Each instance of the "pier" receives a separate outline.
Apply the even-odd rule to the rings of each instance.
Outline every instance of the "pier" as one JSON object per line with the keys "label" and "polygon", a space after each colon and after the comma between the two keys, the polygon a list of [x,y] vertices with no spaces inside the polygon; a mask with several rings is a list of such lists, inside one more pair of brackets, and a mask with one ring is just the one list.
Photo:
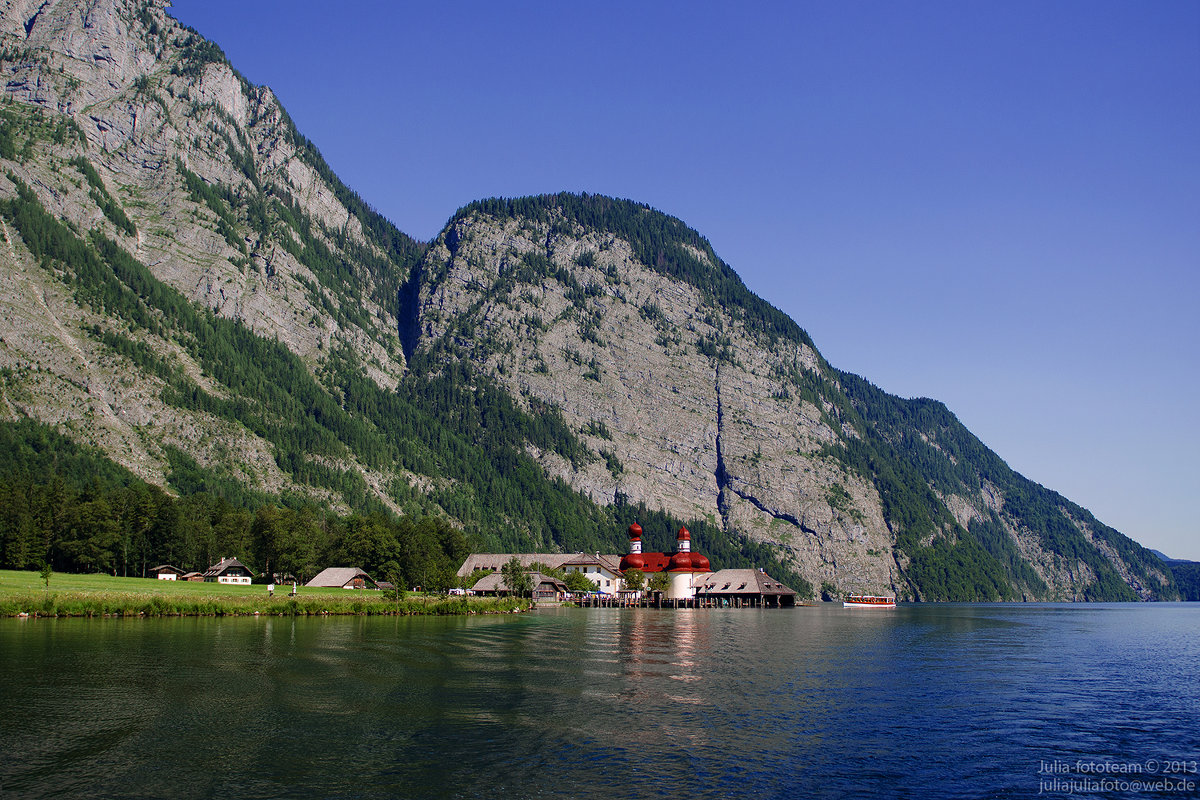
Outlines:
{"label": "pier", "polygon": [[580,607],[595,608],[667,608],[672,609],[695,608],[788,608],[797,606],[793,598],[770,595],[752,595],[741,597],[713,597],[699,596],[687,598],[666,598],[661,595],[640,598],[605,595],[588,595],[576,601]]}

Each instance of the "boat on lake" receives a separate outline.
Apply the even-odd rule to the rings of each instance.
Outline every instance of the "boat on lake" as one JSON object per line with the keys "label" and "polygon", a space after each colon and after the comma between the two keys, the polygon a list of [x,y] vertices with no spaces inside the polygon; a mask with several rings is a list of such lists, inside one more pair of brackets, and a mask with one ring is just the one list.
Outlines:
{"label": "boat on lake", "polygon": [[851,594],[845,599],[843,604],[844,608],[868,608],[891,609],[896,608],[896,601],[894,596],[883,596]]}

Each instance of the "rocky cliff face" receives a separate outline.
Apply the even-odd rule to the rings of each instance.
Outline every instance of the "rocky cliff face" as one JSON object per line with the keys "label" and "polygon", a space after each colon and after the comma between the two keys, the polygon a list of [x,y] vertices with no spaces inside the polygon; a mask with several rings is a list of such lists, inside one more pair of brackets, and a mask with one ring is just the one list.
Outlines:
{"label": "rocky cliff face", "polygon": [[[233,70],[217,47],[165,15],[165,3],[94,0],[85,3],[8,0],[0,13],[6,118],[14,150],[3,166],[13,177],[33,189],[44,208],[82,234],[93,230],[113,239],[181,295],[286,346],[317,372],[330,353],[348,347],[381,385],[393,386],[405,367],[397,332],[395,293],[409,266],[403,260],[420,249],[414,242],[382,243],[365,228],[381,222],[335,179],[313,149],[296,131],[269,89],[251,86]],[[162,444],[182,447],[206,464],[219,464],[267,492],[293,487],[259,437],[208,415],[167,407],[160,398],[161,382],[132,369],[83,330],[123,328],[108,315],[73,302],[71,289],[35,263],[5,228],[6,271],[19,277],[3,288],[0,362],[8,371],[4,398],[10,412],[62,424],[147,479],[162,484],[167,465]],[[184,349],[167,339],[127,329],[120,331],[186,369],[202,387],[219,393]],[[13,195],[15,182],[0,177],[0,194]],[[105,214],[106,201],[121,212]]]}
{"label": "rocky cliff face", "polygon": [[[216,46],[168,17],[162,0],[5,0],[0,7],[0,237],[0,414],[50,423],[155,484],[180,486],[181,472],[274,495],[299,495],[343,510],[409,504],[467,522],[483,535],[489,518],[505,528],[505,546],[619,547],[618,509],[629,501],[719,530],[734,557],[770,551],[821,592],[894,591],[908,597],[1068,599],[1171,596],[1170,578],[1145,551],[1068,501],[1014,474],[937,403],[896,399],[828,365],[799,326],[750,293],[697,232],[649,208],[607,198],[564,196],[474,203],[459,214],[427,250],[377,216],[338,180],[267,89],[246,83]],[[526,435],[522,445],[541,470],[503,484],[516,459],[478,431],[500,412],[528,420],[503,432],[532,431],[537,417],[566,423],[551,436]],[[512,395],[475,409],[460,378],[435,381],[465,364]],[[525,520],[533,493],[572,507],[571,516]],[[592,503],[559,490],[558,477]]]}

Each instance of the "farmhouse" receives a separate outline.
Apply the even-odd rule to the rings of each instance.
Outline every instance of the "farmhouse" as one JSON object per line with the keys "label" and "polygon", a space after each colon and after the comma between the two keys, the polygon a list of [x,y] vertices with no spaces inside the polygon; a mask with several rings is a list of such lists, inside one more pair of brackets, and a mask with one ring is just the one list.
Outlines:
{"label": "farmhouse", "polygon": [[155,576],[159,580],[171,580],[169,581],[181,580],[185,574],[184,570],[175,567],[170,565],[161,565],[151,569],[150,573]]}
{"label": "farmhouse", "polygon": [[250,584],[254,573],[236,558],[222,558],[218,563],[209,567],[203,574],[204,582],[216,582],[224,584]]}

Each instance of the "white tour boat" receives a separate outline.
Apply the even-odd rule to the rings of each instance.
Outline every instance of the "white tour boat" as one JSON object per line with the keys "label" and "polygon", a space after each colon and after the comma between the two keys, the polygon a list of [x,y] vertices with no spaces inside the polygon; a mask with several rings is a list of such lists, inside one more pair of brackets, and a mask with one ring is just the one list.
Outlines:
{"label": "white tour boat", "polygon": [[844,608],[869,608],[892,609],[896,608],[896,602],[895,597],[891,596],[859,595],[854,594],[850,594],[843,603]]}

